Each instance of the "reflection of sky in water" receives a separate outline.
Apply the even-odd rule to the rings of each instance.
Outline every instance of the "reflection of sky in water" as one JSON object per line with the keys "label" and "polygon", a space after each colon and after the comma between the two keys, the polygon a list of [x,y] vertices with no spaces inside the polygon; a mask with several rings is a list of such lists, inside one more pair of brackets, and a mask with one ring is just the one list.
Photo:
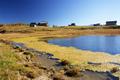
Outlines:
{"label": "reflection of sky in water", "polygon": [[49,40],[48,42],[51,43],[63,46],[72,46],[80,49],[87,50],[95,51],[102,52],[107,52],[113,54],[115,54],[120,53],[120,36],[79,36],[81,37],[72,38],[58,39]]}

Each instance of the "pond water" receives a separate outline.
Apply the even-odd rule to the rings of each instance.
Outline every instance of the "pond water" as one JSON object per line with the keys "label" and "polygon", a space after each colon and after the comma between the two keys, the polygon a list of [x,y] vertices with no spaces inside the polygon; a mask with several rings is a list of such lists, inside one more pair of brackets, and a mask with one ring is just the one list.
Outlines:
{"label": "pond water", "polygon": [[120,36],[110,36],[96,35],[91,35],[87,36],[82,36],[71,38],[57,39],[48,40],[48,43],[54,44],[62,46],[68,46],[66,47],[70,46],[75,47],[79,49],[86,50],[88,50],[96,52],[106,52],[112,54],[120,54]]}

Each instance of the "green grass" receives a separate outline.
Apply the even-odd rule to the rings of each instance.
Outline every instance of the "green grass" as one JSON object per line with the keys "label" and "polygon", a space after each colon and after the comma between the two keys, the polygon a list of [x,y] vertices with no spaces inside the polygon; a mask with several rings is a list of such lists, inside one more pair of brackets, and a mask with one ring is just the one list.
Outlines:
{"label": "green grass", "polygon": [[[23,63],[24,57],[22,57],[27,55],[19,55],[19,52],[14,53],[16,52],[8,45],[7,45],[0,43],[0,80],[17,80],[21,77],[19,76],[27,76],[28,78],[35,77],[39,75],[38,73],[39,69],[35,69],[32,67],[25,67],[24,64],[26,63]],[[29,74],[30,73],[32,74]]]}
{"label": "green grass", "polygon": [[14,75],[18,74],[17,73],[17,69],[18,67],[17,62],[20,58],[14,53],[12,52],[11,48],[7,45],[0,43],[1,44],[0,49],[0,80],[13,80],[17,79]]}

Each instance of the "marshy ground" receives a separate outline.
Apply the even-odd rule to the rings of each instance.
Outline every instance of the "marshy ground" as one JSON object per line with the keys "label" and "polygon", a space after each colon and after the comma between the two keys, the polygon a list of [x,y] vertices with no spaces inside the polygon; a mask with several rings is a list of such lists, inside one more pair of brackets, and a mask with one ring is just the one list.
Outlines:
{"label": "marshy ground", "polygon": [[[120,34],[120,30],[118,29],[105,29],[101,28],[93,29],[95,28],[82,29],[78,27],[76,28],[67,28],[69,27],[63,28],[31,28],[27,26],[2,26],[4,27],[0,27],[1,34],[0,35],[0,39],[9,41],[13,41],[18,43],[22,43],[26,46],[30,48],[32,48],[38,51],[45,52],[44,54],[49,53],[53,54],[54,55],[53,58],[57,58],[60,59],[59,62],[66,60],[67,61],[73,66],[77,65],[77,69],[75,68],[76,69],[71,68],[66,71],[66,70],[61,69],[57,71],[49,70],[45,69],[47,68],[43,66],[44,63],[40,66],[41,63],[38,62],[42,61],[43,62],[41,58],[31,53],[26,56],[27,55],[23,53],[26,51],[22,51],[22,52],[16,49],[12,49],[10,46],[3,43],[0,43],[1,59],[1,69],[3,73],[1,73],[3,80],[9,79],[12,80],[18,80],[19,77],[22,80],[22,78],[29,79],[34,79],[39,80],[40,75],[42,75],[41,77],[52,79],[55,77],[61,76],[65,78],[67,80],[75,80],[80,79],[81,75],[86,75],[83,73],[80,74],[79,71],[90,70],[94,71],[107,72],[105,71],[111,72],[113,69],[113,75],[117,76],[115,77],[120,77],[120,69],[119,71],[120,66],[115,64],[112,64],[109,62],[118,63],[119,65],[120,61],[120,56],[118,55],[111,55],[107,53],[96,52],[86,51],[81,50],[71,47],[64,47],[56,45],[49,44],[47,43],[47,39],[55,38],[74,37],[74,36],[87,35],[93,34],[98,35],[118,35]],[[70,78],[64,74],[71,75],[71,72],[76,74],[75,75],[79,74],[77,78],[71,77],[73,78]],[[12,77],[10,76],[15,74],[18,76]],[[95,78],[90,80],[96,80],[96,78],[92,75]],[[6,69],[6,66],[8,66],[8,69]],[[87,77],[83,77],[84,80]],[[32,64],[35,62],[36,65]],[[54,71],[52,72],[49,73],[49,71],[50,71]],[[96,64],[91,64],[91,63],[95,63]],[[49,62],[47,63],[51,63],[53,62]],[[58,80],[60,79],[56,79],[54,80]],[[98,80],[102,78],[97,79]],[[31,56],[32,54],[32,58]],[[6,76],[7,74],[7,78]],[[52,74],[52,78],[51,76]]]}

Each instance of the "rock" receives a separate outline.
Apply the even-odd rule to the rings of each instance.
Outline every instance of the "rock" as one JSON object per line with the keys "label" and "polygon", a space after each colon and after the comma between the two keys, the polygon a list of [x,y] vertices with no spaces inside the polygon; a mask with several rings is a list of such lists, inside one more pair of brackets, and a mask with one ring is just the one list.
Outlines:
{"label": "rock", "polygon": [[33,80],[53,80],[49,78],[45,75],[42,75],[42,76],[36,78]]}

